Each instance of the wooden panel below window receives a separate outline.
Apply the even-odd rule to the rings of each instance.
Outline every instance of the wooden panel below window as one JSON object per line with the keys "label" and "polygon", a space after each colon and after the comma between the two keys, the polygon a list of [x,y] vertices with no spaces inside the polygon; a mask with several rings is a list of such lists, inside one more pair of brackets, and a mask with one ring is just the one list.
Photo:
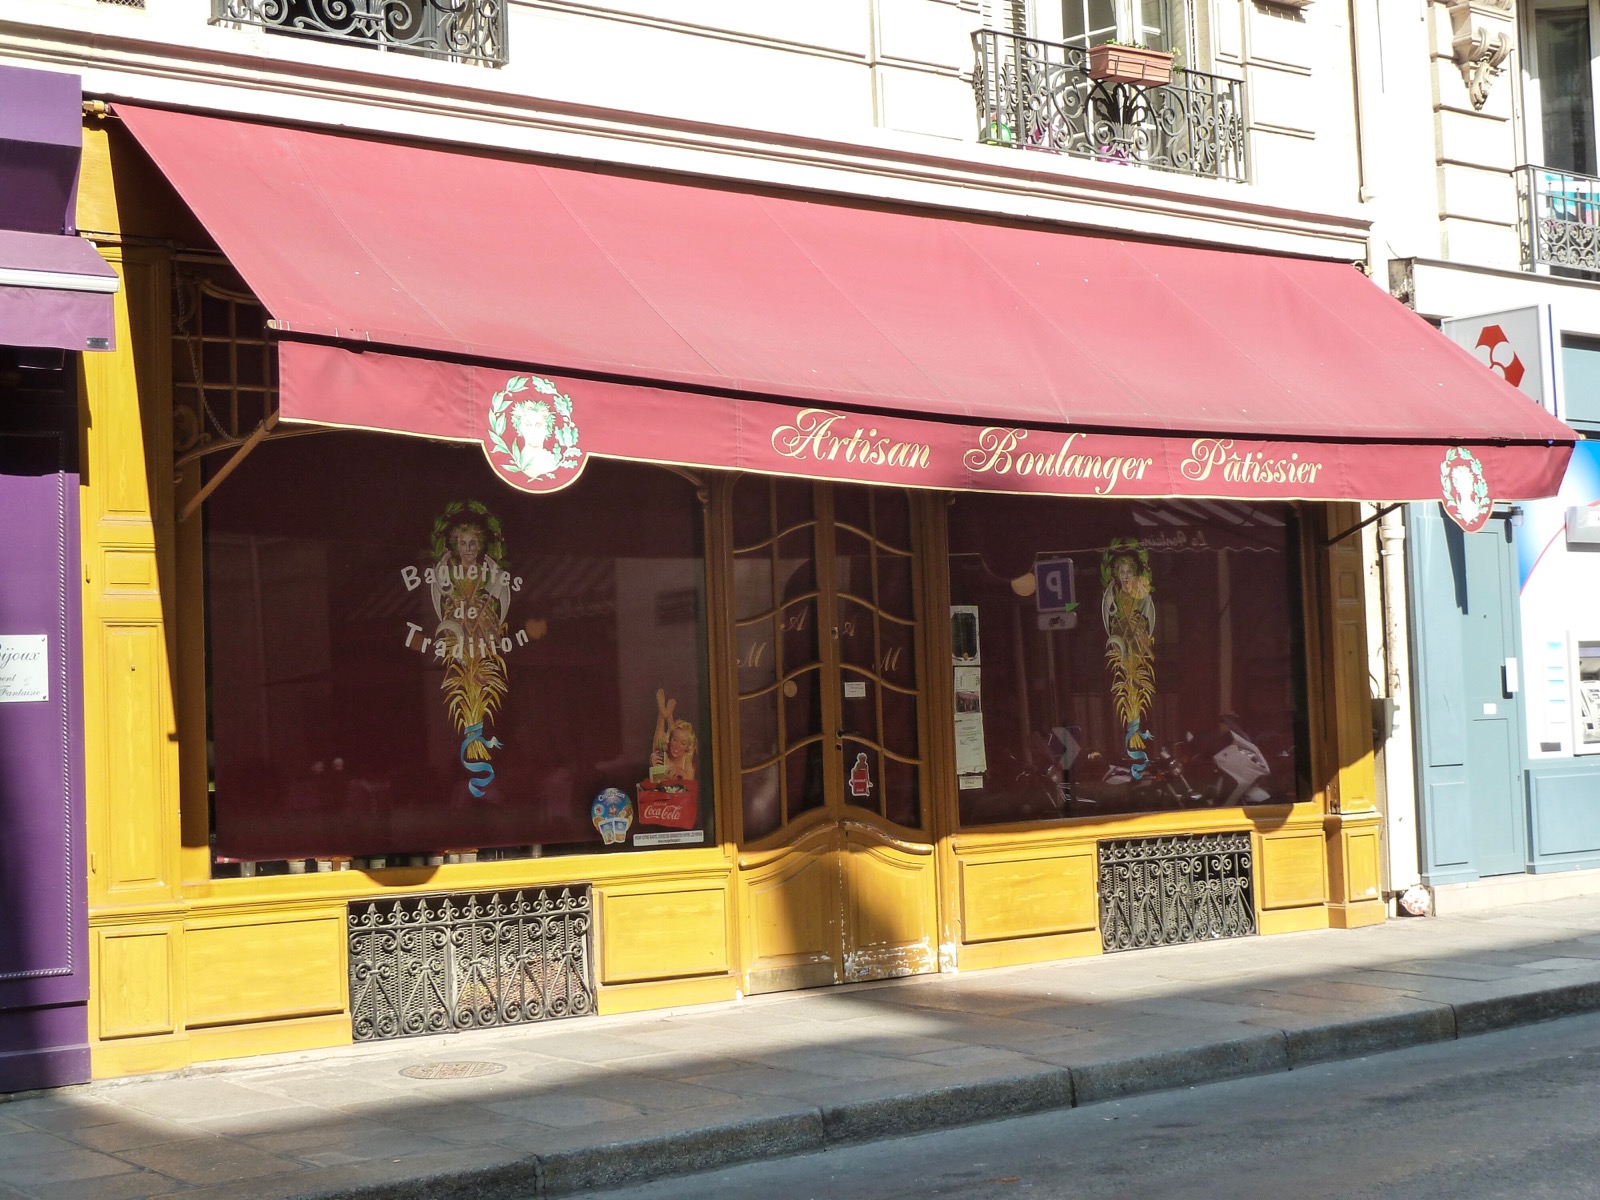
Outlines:
{"label": "wooden panel below window", "polygon": [[97,937],[96,1008],[98,1038],[103,1040],[174,1032],[175,1024],[171,968],[172,932],[164,926],[101,932]]}
{"label": "wooden panel below window", "polygon": [[1096,872],[1093,845],[986,861],[960,862],[962,941],[970,943],[1095,930],[1097,923]]}
{"label": "wooden panel below window", "polygon": [[605,985],[723,973],[729,970],[726,890],[719,888],[679,891],[602,892],[601,906],[602,928],[601,947],[602,979]]}
{"label": "wooden panel below window", "polygon": [[1320,904],[1326,901],[1326,840],[1319,829],[1306,832],[1262,837],[1260,844],[1261,859],[1258,872],[1262,907],[1265,911]]}
{"label": "wooden panel below window", "polygon": [[189,927],[184,942],[189,1004],[186,1024],[192,1027],[343,1012],[345,1007],[346,949],[343,912],[302,919]]}

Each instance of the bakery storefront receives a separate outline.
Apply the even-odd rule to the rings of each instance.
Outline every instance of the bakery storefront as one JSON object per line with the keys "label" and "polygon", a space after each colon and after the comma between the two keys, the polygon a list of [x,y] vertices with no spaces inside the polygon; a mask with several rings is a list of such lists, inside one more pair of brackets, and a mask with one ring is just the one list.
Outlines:
{"label": "bakery storefront", "polygon": [[[92,756],[134,764],[131,786],[91,788],[91,840],[108,852],[92,893],[101,1075],[255,1051],[730,998],[749,993],[1382,919],[1355,500],[1439,499],[1461,463],[1468,507],[1553,492],[1572,436],[1344,265],[1189,248],[364,140],[330,133],[122,106],[88,134],[113,165],[98,210],[182,225],[122,239],[139,263],[126,379],[89,399],[143,429],[158,630],[147,747],[110,739]],[[115,612],[92,582],[87,619],[101,646]]]}

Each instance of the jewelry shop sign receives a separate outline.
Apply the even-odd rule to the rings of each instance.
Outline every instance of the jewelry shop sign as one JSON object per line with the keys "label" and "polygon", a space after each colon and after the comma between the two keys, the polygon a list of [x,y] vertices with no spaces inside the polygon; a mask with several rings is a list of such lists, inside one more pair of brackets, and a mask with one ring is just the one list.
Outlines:
{"label": "jewelry shop sign", "polygon": [[31,635],[0,635],[0,703],[48,701],[49,697],[48,680],[48,653],[47,634]]}

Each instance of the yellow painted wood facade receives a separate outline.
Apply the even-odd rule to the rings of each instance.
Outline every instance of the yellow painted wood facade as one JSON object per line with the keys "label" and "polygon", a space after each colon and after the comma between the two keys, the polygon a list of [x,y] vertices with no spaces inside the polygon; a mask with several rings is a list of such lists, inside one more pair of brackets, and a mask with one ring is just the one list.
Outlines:
{"label": "yellow painted wood facade", "polygon": [[[1330,538],[1355,522],[1354,505],[1307,505],[1301,526],[1315,792],[1303,802],[1254,815],[1233,808],[963,829],[958,826],[950,672],[927,667],[949,661],[948,623],[921,621],[922,825],[911,832],[834,809],[794,823],[781,841],[743,842],[736,786],[717,787],[716,845],[639,853],[213,880],[208,842],[203,586],[199,523],[175,516],[199,483],[195,467],[174,475],[171,334],[172,276],[176,257],[204,250],[204,236],[113,120],[87,119],[79,223],[121,274],[116,352],[82,358],[84,661],[94,1074],[103,1077],[178,1068],[201,1060],[340,1044],[351,1039],[345,933],[346,904],[358,898],[591,880],[596,894],[596,980],[601,1013],[730,999],[759,986],[793,986],[841,978],[851,949],[879,973],[981,968],[1099,952],[1095,844],[1102,838],[1245,830],[1254,849],[1257,912],[1263,933],[1360,924],[1383,919],[1357,541]],[[728,478],[712,477],[706,489],[713,728],[709,756],[720,781],[738,779],[738,750],[724,733],[733,719]],[[922,613],[945,611],[949,593],[943,502],[917,498],[916,588]]]}

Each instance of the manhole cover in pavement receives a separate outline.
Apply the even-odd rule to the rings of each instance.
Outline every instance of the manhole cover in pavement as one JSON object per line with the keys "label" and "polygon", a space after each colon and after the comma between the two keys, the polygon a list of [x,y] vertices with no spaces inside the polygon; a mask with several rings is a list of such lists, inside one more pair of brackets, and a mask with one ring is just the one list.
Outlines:
{"label": "manhole cover in pavement", "polygon": [[437,1080],[466,1079],[494,1074],[505,1070],[504,1064],[482,1061],[461,1061],[457,1062],[437,1062],[414,1065],[401,1070],[400,1074],[414,1079]]}

